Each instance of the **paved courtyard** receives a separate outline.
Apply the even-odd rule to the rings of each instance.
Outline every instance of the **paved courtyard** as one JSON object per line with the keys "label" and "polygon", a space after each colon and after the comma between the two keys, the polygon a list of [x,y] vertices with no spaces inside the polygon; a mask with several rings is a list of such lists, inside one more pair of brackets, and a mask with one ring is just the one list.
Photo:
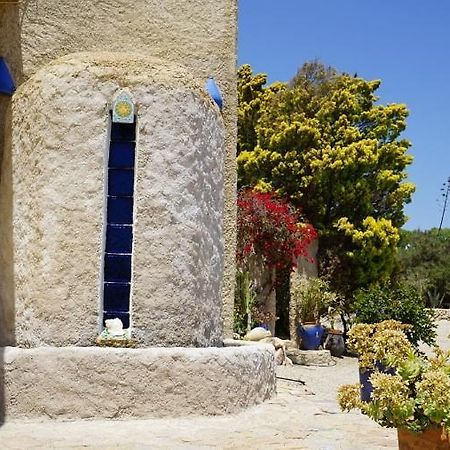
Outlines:
{"label": "paved courtyard", "polygon": [[[384,429],[359,413],[340,413],[335,397],[336,390],[339,384],[357,382],[357,361],[351,358],[335,359],[336,365],[331,367],[311,367],[299,366],[278,368],[278,392],[273,399],[235,415],[215,417],[201,417],[116,421],[34,422],[8,422],[0,428],[0,449],[5,449],[201,449],[276,449],[357,450],[397,449],[396,431]],[[449,322],[439,322],[439,341],[443,347],[450,348],[449,335]],[[303,380],[304,384],[292,380]]]}

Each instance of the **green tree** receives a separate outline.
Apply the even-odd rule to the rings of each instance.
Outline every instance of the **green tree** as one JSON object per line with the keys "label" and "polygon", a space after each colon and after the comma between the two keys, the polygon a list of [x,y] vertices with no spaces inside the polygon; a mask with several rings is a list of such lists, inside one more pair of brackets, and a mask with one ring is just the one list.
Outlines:
{"label": "green tree", "polygon": [[239,137],[238,178],[240,187],[254,187],[262,191],[275,190],[302,209],[306,220],[314,225],[320,235],[320,249],[319,258],[321,274],[329,276],[334,288],[346,292],[390,276],[393,265],[399,236],[398,228],[405,223],[403,207],[410,199],[414,186],[406,181],[405,169],[413,160],[406,152],[411,144],[399,136],[405,128],[408,112],[406,106],[401,104],[379,105],[375,93],[381,81],[367,81],[358,77],[340,73],[317,62],[304,65],[289,84],[278,83],[264,88],[265,75],[253,75],[250,66],[243,66],[239,71]]}
{"label": "green tree", "polygon": [[450,229],[441,229],[439,232],[437,228],[425,231],[416,230],[414,231],[408,231],[402,230],[398,254],[398,259],[399,263],[396,278],[402,281],[415,285],[418,290],[422,293],[424,299],[429,306],[439,306],[439,303],[446,306],[450,306]]}

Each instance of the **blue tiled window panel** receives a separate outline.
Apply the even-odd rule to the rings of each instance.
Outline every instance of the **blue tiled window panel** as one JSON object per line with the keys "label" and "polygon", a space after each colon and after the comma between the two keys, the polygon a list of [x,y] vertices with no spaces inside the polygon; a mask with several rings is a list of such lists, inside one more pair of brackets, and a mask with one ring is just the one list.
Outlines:
{"label": "blue tiled window panel", "polygon": [[131,254],[132,248],[132,226],[128,225],[113,225],[107,224],[106,243],[106,247],[105,251],[108,253],[126,253]]}
{"label": "blue tiled window panel", "polygon": [[113,196],[133,196],[134,186],[134,169],[117,169],[109,168],[108,171],[108,195]]}
{"label": "blue tiled window panel", "polygon": [[104,311],[112,311],[129,312],[130,287],[130,283],[104,283]]}
{"label": "blue tiled window panel", "polygon": [[134,168],[135,156],[135,142],[128,142],[118,141],[110,143],[109,160],[108,166],[111,168]]}
{"label": "blue tiled window panel", "polygon": [[122,255],[105,253],[104,264],[104,282],[131,282],[131,255]]}
{"label": "blue tiled window panel", "polygon": [[118,318],[123,322],[124,329],[130,327],[130,289],[132,266],[131,268],[133,232],[133,207],[136,123],[130,124],[112,123],[108,159],[108,189],[106,218],[107,222],[106,229],[105,256],[104,254],[103,320]]}
{"label": "blue tiled window panel", "polygon": [[136,137],[136,129],[135,124],[117,123],[113,123],[111,129],[111,134],[110,141],[135,141]]}
{"label": "blue tiled window panel", "polygon": [[[128,312],[117,311],[104,311],[104,313],[103,318],[104,322],[109,319],[113,319],[118,318],[122,321],[123,325],[123,328],[127,329],[130,325],[130,316]],[[103,325],[105,326],[105,322]]]}
{"label": "blue tiled window panel", "polygon": [[133,197],[116,197],[108,196],[107,201],[107,224],[133,224]]}

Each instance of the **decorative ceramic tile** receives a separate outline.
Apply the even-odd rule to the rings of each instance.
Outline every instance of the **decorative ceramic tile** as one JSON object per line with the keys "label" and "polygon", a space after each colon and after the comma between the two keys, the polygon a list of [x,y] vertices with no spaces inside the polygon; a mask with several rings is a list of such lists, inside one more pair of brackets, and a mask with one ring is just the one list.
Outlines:
{"label": "decorative ceramic tile", "polygon": [[134,122],[135,106],[130,94],[125,91],[121,91],[114,99],[112,105],[112,123],[126,123],[131,124]]}
{"label": "decorative ceramic tile", "polygon": [[133,196],[134,186],[134,169],[114,169],[110,168],[112,169],[108,169],[108,195],[113,196]]}
{"label": "decorative ceramic tile", "polygon": [[108,196],[107,201],[107,224],[133,224],[133,197],[114,197]]}
{"label": "decorative ceramic tile", "polygon": [[126,141],[119,141],[110,143],[109,158],[108,166],[111,168],[134,168],[135,158],[135,143]]}
{"label": "decorative ceramic tile", "polygon": [[132,248],[132,225],[107,225],[106,238],[106,247],[105,251],[108,253],[126,253],[131,254]]}
{"label": "decorative ceramic tile", "polygon": [[104,282],[131,282],[131,255],[125,255],[111,254],[105,253],[104,262]]}
{"label": "decorative ceramic tile", "polygon": [[131,124],[111,123],[111,134],[110,141],[135,141],[136,137],[136,129],[135,124]]}
{"label": "decorative ceramic tile", "polygon": [[103,308],[106,312],[113,311],[129,312],[130,287],[130,283],[104,283]]}

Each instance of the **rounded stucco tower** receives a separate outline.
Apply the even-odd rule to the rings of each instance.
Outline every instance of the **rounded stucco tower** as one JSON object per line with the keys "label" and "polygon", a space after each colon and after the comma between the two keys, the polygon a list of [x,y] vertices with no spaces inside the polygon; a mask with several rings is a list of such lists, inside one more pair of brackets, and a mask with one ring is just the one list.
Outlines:
{"label": "rounded stucco tower", "polygon": [[[0,98],[0,123],[4,124],[4,134],[0,133],[1,176],[0,188],[0,418],[120,418],[233,412],[271,397],[275,389],[274,350],[267,346],[223,347],[223,338],[232,332],[234,282],[236,169],[235,164],[237,104],[235,43],[236,35],[236,0],[114,0],[106,1],[40,0],[36,2],[0,2],[0,56],[6,59],[18,87],[12,98]],[[119,342],[120,348],[111,348],[96,339],[107,319],[120,318],[133,337]],[[223,95],[223,107],[220,111],[203,87],[209,76],[213,76]],[[141,348],[123,348],[136,344]]]}
{"label": "rounded stucco tower", "polygon": [[[129,293],[126,286],[117,297],[129,296],[129,317],[121,304],[121,319],[135,331],[135,336],[146,345],[215,345],[231,333],[234,290],[236,98],[236,0],[204,2],[197,0],[82,2],[41,0],[38,6],[32,3],[26,8],[22,2],[0,4],[0,56],[5,56],[19,88],[11,101],[0,97],[0,118],[6,133],[0,133],[0,154],[4,157],[0,193],[0,231],[0,345],[89,344],[106,316],[103,311],[105,272],[114,258],[104,259],[110,237],[122,232],[108,220],[108,177],[116,168],[108,167],[111,102],[123,89],[130,94],[136,106],[133,223],[131,248],[125,250],[130,256]],[[220,112],[203,90],[205,80],[212,74],[223,93],[224,107]]]}
{"label": "rounded stucco tower", "polygon": [[[41,69],[20,86],[13,99],[11,146],[12,190],[14,194],[13,225],[15,247],[16,341],[18,346],[61,345],[91,345],[101,330],[103,319],[119,317],[142,345],[218,346],[222,342],[221,307],[221,281],[223,274],[223,229],[224,127],[219,109],[185,69],[157,60],[123,54],[91,52],[64,57]],[[135,101],[135,113],[131,124],[117,125],[111,118],[111,102],[124,85]]]}

